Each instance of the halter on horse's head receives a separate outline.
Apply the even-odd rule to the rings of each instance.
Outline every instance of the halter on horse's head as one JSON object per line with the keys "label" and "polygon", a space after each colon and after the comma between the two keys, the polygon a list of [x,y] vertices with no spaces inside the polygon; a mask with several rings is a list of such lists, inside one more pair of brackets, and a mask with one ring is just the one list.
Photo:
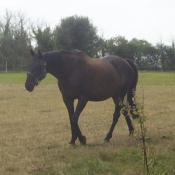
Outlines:
{"label": "halter on horse's head", "polygon": [[41,81],[42,80],[46,77],[46,68],[45,70],[46,63],[43,59],[41,52],[38,49],[38,54],[35,54],[33,50],[31,49],[30,51],[32,58],[29,65],[27,73],[27,77],[25,85],[26,89],[31,92],[32,90],[33,92],[34,86],[37,86]]}

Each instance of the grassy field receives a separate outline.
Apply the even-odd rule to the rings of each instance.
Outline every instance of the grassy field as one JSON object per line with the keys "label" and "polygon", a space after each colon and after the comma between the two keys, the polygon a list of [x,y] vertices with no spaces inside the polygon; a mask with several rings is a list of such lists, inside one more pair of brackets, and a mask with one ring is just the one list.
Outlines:
{"label": "grassy field", "polygon": [[[99,103],[89,102],[81,115],[79,123],[81,129],[87,138],[87,146],[81,146],[78,141],[76,147],[68,147],[68,143],[70,139],[70,129],[67,111],[62,101],[61,95],[57,87],[57,80],[49,74],[32,93],[27,92],[24,86],[26,73],[12,73],[5,74],[1,73],[0,76],[0,140],[0,174],[5,175],[26,175],[30,174],[35,175],[139,175],[143,174],[143,158],[142,147],[139,138],[140,132],[140,128],[137,120],[133,121],[136,130],[134,136],[128,137],[128,129],[125,120],[123,116],[119,119],[112,138],[109,144],[101,144],[109,129],[111,123],[114,106],[111,99]],[[175,174],[175,105],[175,73],[139,72],[139,82],[137,88],[137,101],[142,107],[144,104],[144,114],[146,117],[146,137],[151,138],[146,141],[150,174],[159,175],[171,175]]]}

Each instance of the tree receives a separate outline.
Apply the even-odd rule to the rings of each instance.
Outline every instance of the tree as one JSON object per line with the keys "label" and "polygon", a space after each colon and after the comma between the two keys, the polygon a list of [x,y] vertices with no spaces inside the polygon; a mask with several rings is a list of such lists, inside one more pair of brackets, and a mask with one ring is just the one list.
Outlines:
{"label": "tree", "polygon": [[38,26],[36,30],[33,26],[32,29],[32,31],[34,36],[32,37],[36,40],[37,44],[37,48],[43,51],[51,51],[55,49],[55,44],[53,36],[53,32],[51,31],[50,27],[47,27],[47,26],[44,28],[43,28],[40,26]]}
{"label": "tree", "polygon": [[9,69],[13,69],[17,67],[20,68],[20,66],[26,64],[27,60],[28,57],[29,59],[29,50],[31,46],[30,38],[27,31],[27,21],[21,13],[18,13],[17,15],[10,13],[6,11],[6,15],[4,17],[4,21],[1,21],[0,26],[0,63],[3,67],[4,66],[6,61],[8,62],[8,67]]}
{"label": "tree", "polygon": [[85,17],[79,16],[81,17],[75,16],[71,16],[73,17],[68,17],[64,19],[61,20],[61,24],[57,26],[56,27],[54,31],[54,35],[56,46],[58,50],[62,49],[65,50],[78,49],[83,51],[88,54],[88,55],[93,57],[96,53],[97,51],[96,46],[99,41],[99,39],[97,35],[97,30],[89,20],[87,17]]}
{"label": "tree", "polygon": [[174,69],[175,67],[175,44],[173,39],[172,41],[172,69]]}
{"label": "tree", "polygon": [[[0,67],[3,67],[4,71],[5,62],[8,61],[8,68],[14,69],[17,65],[19,69],[21,65],[27,65],[28,60],[30,56],[29,51],[32,46],[35,49],[41,49],[43,53],[44,51],[61,50],[67,50],[78,49],[83,51],[92,57],[96,57],[96,58],[107,55],[117,55],[124,58],[130,58],[134,60],[141,69],[149,69],[174,70],[175,66],[175,51],[174,40],[172,40],[172,45],[170,46],[164,45],[161,39],[157,46],[153,46],[145,40],[140,40],[133,38],[130,42],[122,36],[117,36],[107,40],[97,35],[97,29],[90,21],[87,17],[77,16],[68,17],[61,20],[61,23],[54,28],[53,30],[45,24],[33,25],[29,24],[29,19],[26,19],[23,14],[20,13],[16,14],[6,11],[6,13],[0,21]],[[34,43],[32,39],[35,39]]]}
{"label": "tree", "polygon": [[112,38],[107,41],[107,46],[108,54],[112,55],[116,55],[121,57],[124,58],[130,58],[130,53],[128,45],[128,40],[124,39],[126,38],[122,36],[119,36]]}
{"label": "tree", "polygon": [[161,38],[159,44],[158,42],[156,46],[157,48],[160,59],[161,72],[164,70],[165,66],[165,56],[166,52],[165,51],[166,47],[163,43]]}
{"label": "tree", "polygon": [[172,43],[172,46],[168,46],[163,44],[164,43],[158,43],[157,46],[157,51],[160,59],[161,71],[168,70],[173,70],[174,68],[174,43]]}
{"label": "tree", "polygon": [[29,56],[30,58],[29,51],[30,47],[31,49],[31,39],[29,33],[29,20],[27,19],[25,19],[24,15],[20,13],[18,13],[17,16],[17,20],[16,20],[14,29],[13,34],[13,38],[15,45],[14,49],[16,54],[15,63],[15,65],[19,67],[22,71],[22,66],[26,64],[28,60]]}
{"label": "tree", "polygon": [[0,53],[1,51],[0,57],[1,55],[0,61],[2,66],[6,64],[5,63],[6,61],[10,61],[13,54],[14,55],[15,53],[13,49],[15,45],[14,46],[13,33],[13,26],[12,21],[13,15],[7,11],[6,10],[6,15],[4,17],[4,21],[1,22],[1,30],[0,47]]}
{"label": "tree", "polygon": [[172,39],[171,43],[173,44],[170,46],[166,46],[166,49],[165,49],[167,56],[167,63],[168,63],[167,67],[172,70],[174,70],[175,68],[175,48],[174,39]]}
{"label": "tree", "polygon": [[107,40],[106,41],[103,37],[99,37],[98,42],[96,44],[96,55],[95,56],[96,58],[103,57],[106,55],[108,55]]}
{"label": "tree", "polygon": [[134,38],[129,42],[130,54],[132,59],[134,59],[134,60],[141,69],[145,67],[146,67],[147,64],[148,66],[148,60],[152,57],[150,57],[153,52],[154,49],[152,45],[145,40],[139,40],[135,38]]}

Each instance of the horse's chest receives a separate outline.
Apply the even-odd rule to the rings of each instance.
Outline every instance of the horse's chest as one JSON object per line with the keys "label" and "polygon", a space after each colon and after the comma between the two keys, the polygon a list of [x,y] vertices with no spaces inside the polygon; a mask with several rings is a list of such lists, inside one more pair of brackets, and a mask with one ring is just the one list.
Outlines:
{"label": "horse's chest", "polygon": [[68,97],[74,98],[78,98],[79,94],[79,89],[78,91],[79,87],[78,89],[78,83],[74,82],[66,81],[59,81],[58,84],[60,90],[63,96],[64,95]]}

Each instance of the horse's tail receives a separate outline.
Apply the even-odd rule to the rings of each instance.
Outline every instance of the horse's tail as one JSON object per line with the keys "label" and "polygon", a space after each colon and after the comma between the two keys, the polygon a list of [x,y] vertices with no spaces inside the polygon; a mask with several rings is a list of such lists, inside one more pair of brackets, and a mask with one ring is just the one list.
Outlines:
{"label": "horse's tail", "polygon": [[130,65],[132,68],[134,72],[134,78],[130,87],[127,93],[127,100],[130,106],[131,106],[131,110],[130,113],[131,113],[133,118],[137,118],[139,117],[137,113],[137,109],[135,101],[135,93],[138,80],[138,71],[136,66],[134,62],[130,59],[126,59],[126,60]]}

